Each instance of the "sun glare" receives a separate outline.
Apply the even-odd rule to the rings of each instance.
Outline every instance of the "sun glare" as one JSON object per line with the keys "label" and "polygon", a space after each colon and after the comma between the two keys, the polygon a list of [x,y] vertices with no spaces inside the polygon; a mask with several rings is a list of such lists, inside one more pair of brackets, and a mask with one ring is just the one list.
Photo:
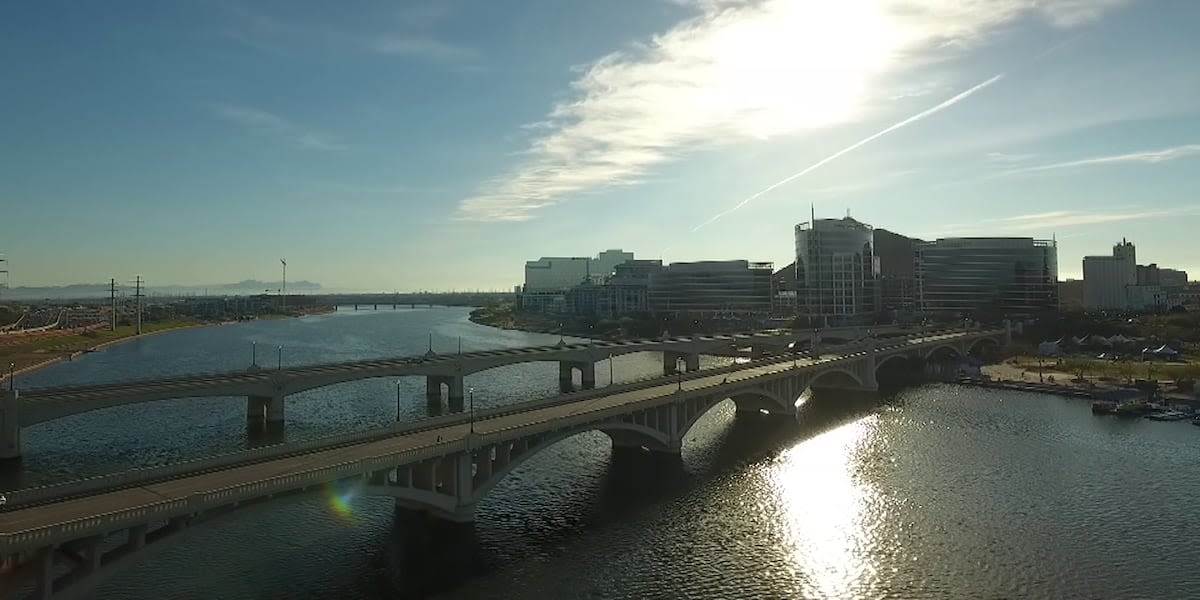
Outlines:
{"label": "sun glare", "polygon": [[870,504],[878,500],[878,493],[871,484],[858,480],[855,474],[855,457],[858,449],[868,444],[875,430],[877,417],[872,416],[843,426],[801,443],[782,454],[770,477],[785,519],[784,543],[790,546],[797,580],[804,582],[803,597],[842,598],[855,597],[859,591],[873,587],[877,571],[872,559],[873,532],[868,521]]}
{"label": "sun glare", "polygon": [[734,13],[723,18],[729,22],[715,30],[708,41],[708,55],[712,57],[710,93],[699,97],[702,108],[720,114],[738,114],[741,133],[762,138],[799,129],[822,127],[849,119],[861,104],[870,79],[884,69],[901,39],[877,2],[869,0],[844,0],[836,2],[776,2],[744,17]]}

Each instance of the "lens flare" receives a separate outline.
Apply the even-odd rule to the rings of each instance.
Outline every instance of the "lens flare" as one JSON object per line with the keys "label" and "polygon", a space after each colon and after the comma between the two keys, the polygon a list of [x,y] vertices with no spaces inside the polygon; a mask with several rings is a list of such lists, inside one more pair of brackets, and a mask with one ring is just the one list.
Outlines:
{"label": "lens flare", "polygon": [[341,521],[351,524],[358,524],[358,517],[354,512],[353,501],[358,491],[355,486],[347,485],[340,486],[334,482],[324,485],[324,494],[331,512]]}

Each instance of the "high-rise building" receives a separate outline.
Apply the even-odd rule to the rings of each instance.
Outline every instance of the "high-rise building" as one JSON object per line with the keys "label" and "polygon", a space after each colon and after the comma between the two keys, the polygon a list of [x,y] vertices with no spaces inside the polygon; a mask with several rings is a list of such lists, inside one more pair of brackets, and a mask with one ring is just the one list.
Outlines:
{"label": "high-rise building", "polygon": [[649,289],[649,303],[652,311],[659,314],[692,315],[701,318],[741,318],[769,315],[772,305],[772,279],[773,269],[771,263],[754,263],[743,260],[672,263],[651,277]]}
{"label": "high-rise building", "polygon": [[874,229],[873,248],[879,264],[879,272],[877,280],[878,298],[878,306],[883,317],[889,320],[902,319],[915,313],[917,301],[915,267],[917,247],[923,240],[908,237],[883,229]]}
{"label": "high-rise building", "polygon": [[1031,317],[1057,310],[1057,258],[1056,245],[1053,241],[1028,238],[943,238],[935,241],[918,244],[916,263],[919,311],[923,314],[935,318],[970,318],[993,321],[1006,317]]}
{"label": "high-rise building", "polygon": [[585,283],[600,284],[610,277],[616,265],[634,259],[633,253],[617,249],[603,251],[596,257],[543,257],[537,260],[527,261],[525,265],[525,282],[520,297],[520,303],[523,309],[538,312],[570,312],[572,307],[568,306],[566,294],[568,290]]}
{"label": "high-rise building", "polygon": [[848,217],[840,219],[816,219],[795,226],[796,278],[798,313],[824,325],[841,325],[873,320],[876,308],[875,296],[877,292],[875,285],[879,267],[873,248],[874,231],[872,227]]}
{"label": "high-rise building", "polygon": [[1108,256],[1084,256],[1083,261],[1084,289],[1084,307],[1090,309],[1125,309],[1128,305],[1128,294],[1127,287],[1137,285],[1141,277],[1149,277],[1148,273],[1143,273],[1142,268],[1136,265],[1136,248],[1129,240],[1123,240],[1112,248],[1112,254]]}
{"label": "high-rise building", "polygon": [[1186,271],[1168,268],[1160,268],[1159,273],[1160,284],[1163,288],[1180,289],[1185,288],[1188,284],[1188,275]]}

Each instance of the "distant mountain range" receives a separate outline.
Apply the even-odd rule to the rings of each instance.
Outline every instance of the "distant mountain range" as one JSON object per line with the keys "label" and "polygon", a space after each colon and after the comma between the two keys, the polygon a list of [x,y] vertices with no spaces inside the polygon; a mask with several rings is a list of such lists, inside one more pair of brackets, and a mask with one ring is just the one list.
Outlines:
{"label": "distant mountain range", "polygon": [[[276,294],[282,287],[282,282],[276,282],[253,280],[246,280],[236,283],[201,285],[150,286],[143,289],[145,296],[158,296],[249,295],[266,293]],[[73,284],[62,286],[30,287],[14,287],[0,290],[0,300],[23,300],[87,298],[108,297],[110,293],[109,283],[98,284]],[[287,292],[292,293],[313,293],[323,289],[319,283],[301,280],[302,281],[287,281]],[[133,296],[134,288],[133,284],[119,284],[117,293],[123,296]]]}

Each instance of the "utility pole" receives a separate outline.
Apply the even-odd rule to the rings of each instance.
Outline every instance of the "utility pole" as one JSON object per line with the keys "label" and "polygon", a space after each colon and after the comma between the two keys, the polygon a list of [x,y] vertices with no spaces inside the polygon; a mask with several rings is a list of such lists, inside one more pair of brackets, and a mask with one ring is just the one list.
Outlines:
{"label": "utility pole", "polygon": [[283,273],[282,276],[281,305],[281,312],[286,313],[286,270],[287,264],[285,259],[281,258],[282,268]]}
{"label": "utility pole", "polygon": [[8,261],[5,259],[3,254],[0,254],[0,275],[4,275],[4,281],[3,285],[0,285],[0,291],[7,287],[8,281],[8,276],[9,272],[6,266]]}
{"label": "utility pole", "polygon": [[110,331],[115,331],[117,324],[116,286],[115,283],[115,278],[111,278],[110,281]]}
{"label": "utility pole", "polygon": [[135,281],[136,321],[136,335],[142,335],[142,312],[143,308],[142,297],[142,281],[140,275],[137,275]]}

